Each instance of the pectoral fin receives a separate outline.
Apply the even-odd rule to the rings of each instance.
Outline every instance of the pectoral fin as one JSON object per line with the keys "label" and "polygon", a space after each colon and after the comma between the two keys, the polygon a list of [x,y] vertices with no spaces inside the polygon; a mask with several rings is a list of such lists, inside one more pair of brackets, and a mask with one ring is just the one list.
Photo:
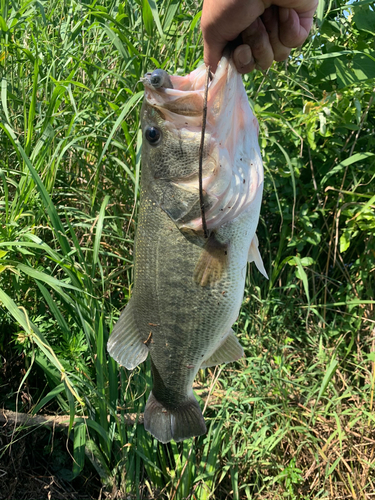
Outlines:
{"label": "pectoral fin", "polygon": [[128,370],[132,370],[146,359],[148,354],[148,349],[146,343],[142,341],[141,337],[139,333],[133,312],[133,302],[130,300],[114,327],[108,342],[107,347],[109,353],[120,365],[125,366]]}
{"label": "pectoral fin", "polygon": [[239,342],[233,330],[231,328],[229,332],[224,338],[214,353],[202,362],[201,368],[205,368],[218,365],[218,364],[227,363],[235,361],[244,356],[244,352],[242,347]]}
{"label": "pectoral fin", "polygon": [[228,245],[224,243],[221,243],[217,240],[214,232],[212,232],[204,246],[195,268],[193,277],[195,282],[203,287],[218,282],[221,278],[224,271],[227,266],[228,260]]}
{"label": "pectoral fin", "polygon": [[257,268],[266,279],[270,279],[269,278],[266,271],[258,248],[259,244],[258,238],[256,234],[255,233],[251,243],[248,254],[248,262],[254,262]]}

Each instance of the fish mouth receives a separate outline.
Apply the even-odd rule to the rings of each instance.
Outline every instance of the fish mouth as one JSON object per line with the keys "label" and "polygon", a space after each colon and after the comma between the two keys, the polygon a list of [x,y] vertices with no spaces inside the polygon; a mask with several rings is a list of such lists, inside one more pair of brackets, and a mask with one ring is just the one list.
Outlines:
{"label": "fish mouth", "polygon": [[[206,130],[205,140],[209,141],[209,154],[204,166],[203,189],[211,199],[215,200],[205,215],[208,229],[214,229],[233,220],[255,203],[259,215],[263,184],[263,169],[258,140],[258,122],[251,109],[241,76],[237,71],[230,54],[226,52],[223,56],[212,79],[208,84],[207,103]],[[145,87],[145,98],[148,105],[157,109],[165,121],[167,128],[169,123],[173,125],[172,129],[196,134],[199,141],[202,125],[205,88],[207,76],[207,67],[203,64],[187,76],[169,75],[169,86],[155,88],[151,82],[150,74],[146,74],[143,83]],[[190,190],[198,190],[198,178],[187,181],[182,178],[177,182]],[[185,224],[186,228],[197,230],[203,229],[200,217]]]}
{"label": "fish mouth", "polygon": [[[185,76],[173,75],[168,75],[173,88],[165,87],[154,87],[151,81],[153,73],[147,73],[141,80],[145,87],[145,95],[147,103],[158,108],[162,111],[166,112],[166,119],[176,120],[176,116],[169,116],[168,111],[181,116],[194,117],[200,118],[200,120],[196,120],[196,125],[200,127],[203,110],[205,87],[206,83],[207,67],[203,64],[191,73]],[[220,105],[219,101],[222,101],[225,93],[225,83],[235,77],[236,70],[228,53],[221,58],[216,73],[212,75],[208,85],[208,95],[207,100],[208,110],[212,109],[211,103],[214,103],[214,109],[217,109]]]}

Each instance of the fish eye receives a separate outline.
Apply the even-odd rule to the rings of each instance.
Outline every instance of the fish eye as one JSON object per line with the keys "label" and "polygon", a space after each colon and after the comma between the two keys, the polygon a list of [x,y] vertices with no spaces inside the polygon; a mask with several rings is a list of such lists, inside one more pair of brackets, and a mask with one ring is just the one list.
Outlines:
{"label": "fish eye", "polygon": [[152,145],[156,145],[160,142],[161,138],[161,132],[158,128],[154,127],[147,127],[145,131],[145,137],[148,142]]}

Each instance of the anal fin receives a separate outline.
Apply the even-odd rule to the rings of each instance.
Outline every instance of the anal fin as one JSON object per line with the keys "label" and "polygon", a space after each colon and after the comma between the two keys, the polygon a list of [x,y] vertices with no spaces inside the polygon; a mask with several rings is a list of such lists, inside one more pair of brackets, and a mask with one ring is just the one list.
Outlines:
{"label": "anal fin", "polygon": [[130,300],[114,327],[108,342],[107,347],[109,354],[121,365],[126,367],[127,369],[132,370],[146,359],[148,354],[148,349],[146,344],[141,339],[141,335],[139,334],[133,311],[133,302]]}
{"label": "anal fin", "polygon": [[244,356],[244,352],[242,347],[239,342],[233,330],[231,328],[229,332],[223,339],[216,350],[206,359],[201,363],[201,368],[205,368],[218,365],[218,364],[227,363],[235,361]]}
{"label": "anal fin", "polygon": [[228,259],[228,245],[217,240],[214,232],[212,232],[206,242],[195,268],[193,277],[195,282],[203,287],[209,285],[216,283],[220,280],[227,265]]}

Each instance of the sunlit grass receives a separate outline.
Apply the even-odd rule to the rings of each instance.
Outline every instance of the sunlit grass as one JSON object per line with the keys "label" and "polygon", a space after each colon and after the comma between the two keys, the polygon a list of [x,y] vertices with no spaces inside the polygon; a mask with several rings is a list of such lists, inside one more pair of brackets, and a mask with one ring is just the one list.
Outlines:
{"label": "sunlit grass", "polygon": [[85,465],[94,468],[108,491],[119,498],[234,498],[368,498],[373,490],[375,348],[373,314],[374,194],[371,182],[375,173],[374,159],[373,82],[368,79],[348,88],[324,78],[325,67],[312,57],[321,54],[320,44],[309,44],[304,56],[272,68],[267,75],[256,73],[245,78],[247,91],[260,121],[260,141],[265,164],[265,195],[259,229],[262,253],[271,281],[266,281],[251,267],[243,306],[236,327],[247,357],[228,366],[200,372],[196,389],[209,427],[207,436],[162,446],[143,430],[141,419],[151,380],[149,362],[131,372],[120,370],[105,348],[113,324],[131,295],[133,241],[137,218],[141,141],[139,118],[142,89],[138,79],[150,68],[161,67],[180,75],[192,71],[202,60],[199,5],[192,1],[140,2],[9,2],[0,1],[1,27],[0,74],[1,78],[0,143],[0,345],[3,350],[25,354],[25,372],[19,381],[20,390],[32,373],[40,380],[27,406],[18,394],[3,392],[2,403],[8,409],[36,413],[48,410],[69,415],[73,446],[72,477],[83,473]]}

